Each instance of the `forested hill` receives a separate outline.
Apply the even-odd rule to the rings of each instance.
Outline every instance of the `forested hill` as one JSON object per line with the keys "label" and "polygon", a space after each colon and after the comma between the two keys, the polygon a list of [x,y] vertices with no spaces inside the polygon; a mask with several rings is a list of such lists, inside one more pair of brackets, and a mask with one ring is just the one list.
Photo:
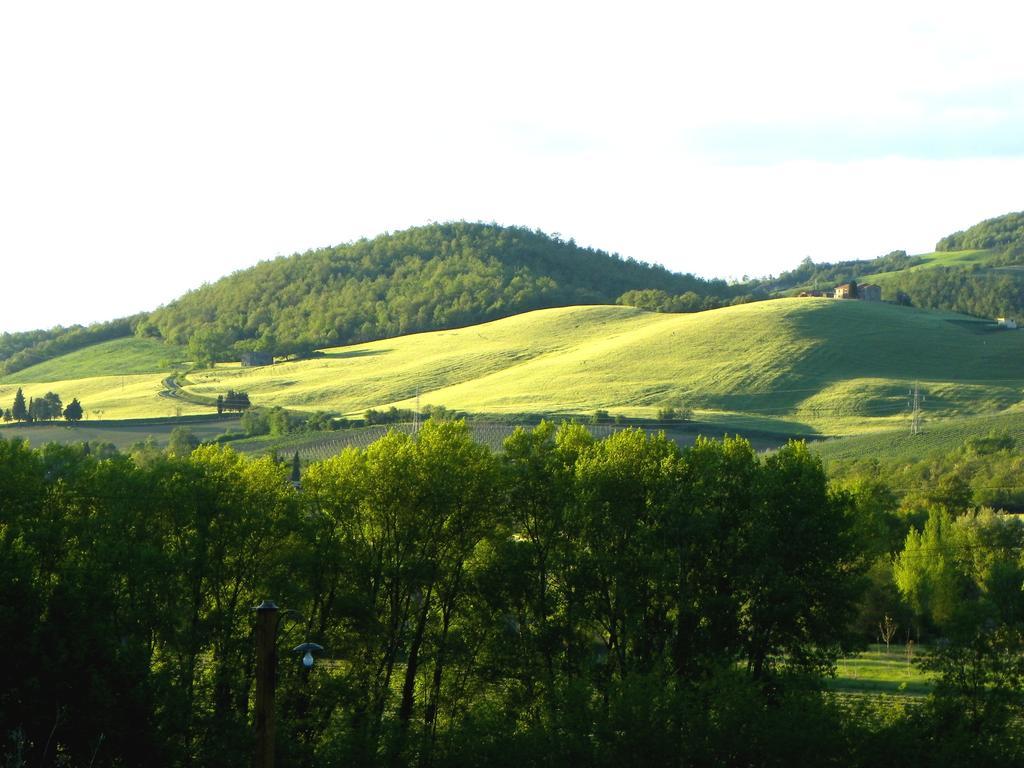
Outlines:
{"label": "forested hill", "polygon": [[1004,249],[1024,245],[1024,212],[1015,212],[983,221],[967,229],[942,238],[936,245],[936,252],[998,248]]}
{"label": "forested hill", "polygon": [[735,290],[721,280],[709,281],[609,254],[525,228],[458,222],[420,227],[336,247],[326,248],[264,262],[202,287],[153,312],[139,328],[139,333],[158,335],[172,343],[187,344],[198,359],[226,359],[245,349],[281,354],[307,352],[319,346],[364,341],[414,332],[473,324],[539,308],[594,303],[612,303],[627,290],[656,289],[672,294],[692,293],[729,298]]}

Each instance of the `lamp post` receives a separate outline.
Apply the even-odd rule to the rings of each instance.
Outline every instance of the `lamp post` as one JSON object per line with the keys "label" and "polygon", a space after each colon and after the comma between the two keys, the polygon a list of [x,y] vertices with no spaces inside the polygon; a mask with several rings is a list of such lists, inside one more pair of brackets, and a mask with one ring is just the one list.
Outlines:
{"label": "lamp post", "polygon": [[271,600],[263,600],[261,604],[254,609],[257,615],[255,632],[256,660],[255,721],[256,745],[254,764],[255,768],[273,768],[275,727],[274,714],[274,697],[276,681],[276,639],[278,614],[278,606]]}
{"label": "lamp post", "polygon": [[[277,660],[276,640],[279,621],[278,606],[271,600],[264,599],[254,610],[257,614],[255,631],[256,663],[255,715],[254,719],[256,742],[254,761],[255,768],[273,768],[275,748],[275,718],[274,699],[276,684]],[[308,671],[314,664],[313,652],[320,652],[324,649],[316,643],[306,642],[293,649],[296,653],[303,653],[302,663]],[[284,616],[298,616],[295,611],[285,611]]]}

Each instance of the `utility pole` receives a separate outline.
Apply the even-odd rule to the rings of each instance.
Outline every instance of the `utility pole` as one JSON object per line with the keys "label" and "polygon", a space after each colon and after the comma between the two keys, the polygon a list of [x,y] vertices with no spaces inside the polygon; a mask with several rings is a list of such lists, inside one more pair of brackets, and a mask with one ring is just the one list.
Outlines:
{"label": "utility pole", "polygon": [[274,768],[274,739],[275,735],[274,702],[277,657],[276,652],[276,639],[278,620],[278,606],[271,600],[263,600],[261,604],[254,609],[257,615],[255,632],[256,658],[255,720],[256,746],[254,761],[254,768]]}
{"label": "utility pole", "polygon": [[922,412],[921,403],[923,402],[923,398],[920,394],[918,383],[916,381],[911,396],[911,400],[912,416],[910,432],[911,435],[917,435],[921,433]]}
{"label": "utility pole", "polygon": [[416,400],[414,414],[414,434],[418,434],[419,429],[420,415],[420,400],[419,389],[417,385],[416,392]]}

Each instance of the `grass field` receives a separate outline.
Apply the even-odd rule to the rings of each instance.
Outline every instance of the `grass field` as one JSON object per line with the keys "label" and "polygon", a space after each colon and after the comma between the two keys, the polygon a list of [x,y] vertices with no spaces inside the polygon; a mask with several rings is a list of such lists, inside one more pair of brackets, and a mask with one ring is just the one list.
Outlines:
{"label": "grass field", "polygon": [[653,314],[626,307],[602,306],[544,310],[465,329],[420,334],[330,350],[322,358],[247,369],[223,367],[191,375],[189,391],[210,397],[229,388],[247,390],[255,403],[301,409],[329,409],[355,415],[371,407],[412,407],[417,400],[478,413],[584,413],[600,408],[630,416],[651,418],[662,402],[675,397],[694,406],[702,420],[757,420],[809,434],[851,434],[904,424],[908,389],[918,380],[929,395],[929,411],[936,417],[997,412],[1022,401],[1024,334],[993,330],[990,324],[958,315],[871,303],[810,299],[783,299],[688,315]]}
{"label": "grass field", "polygon": [[842,659],[838,662],[836,677],[827,682],[831,690],[846,693],[863,693],[908,696],[924,696],[930,692],[933,684],[933,676],[921,669],[910,660],[921,655],[917,651],[910,657],[902,645],[893,644],[888,652],[884,645],[872,645],[870,649],[856,656]]}
{"label": "grass field", "polygon": [[926,417],[920,434],[912,435],[907,428],[884,430],[872,433],[816,442],[811,446],[825,461],[859,459],[884,456],[888,458],[907,460],[921,459],[933,454],[947,453],[963,445],[964,441],[971,436],[984,435],[993,431],[1009,433],[1016,438],[1018,445],[1024,445],[1024,412],[1016,408],[1003,414],[957,418],[941,421],[929,421]]}
{"label": "grass field", "polygon": [[0,405],[8,409],[13,402],[16,391],[20,386],[26,399],[43,396],[48,390],[58,393],[65,404],[77,397],[83,407],[85,421],[100,420],[169,417],[177,415],[208,414],[211,410],[209,406],[201,406],[160,396],[164,390],[162,374],[138,374],[130,375],[104,376],[57,380],[40,383],[0,384]]}
{"label": "grass field", "polygon": [[[813,436],[875,433],[885,440],[906,428],[907,391],[920,381],[930,420],[1015,412],[1024,402],[1024,332],[997,331],[992,324],[959,315],[874,303],[804,298],[775,300],[686,315],[658,314],[620,306],[587,306],[542,310],[468,328],[419,334],[323,351],[320,357],[256,368],[225,365],[189,374],[184,391],[208,399],[232,389],[247,391],[256,405],[327,411],[359,416],[367,409],[435,404],[476,414],[588,414],[599,408],[636,419],[652,419],[665,401],[676,400],[695,408],[697,420],[734,432],[753,430]],[[77,396],[90,420],[156,417],[209,412],[209,407],[166,398],[162,365],[182,352],[142,339],[123,339],[86,349],[20,372],[0,382],[0,405],[8,408],[18,385],[32,398],[56,390],[66,402]]]}
{"label": "grass field", "polygon": [[0,385],[9,384],[40,383],[74,380],[96,377],[157,373],[172,370],[172,364],[180,364],[186,355],[183,348],[165,344],[157,340],[130,337],[97,344],[24,369],[0,378]]}
{"label": "grass field", "polygon": [[85,420],[167,417],[211,412],[209,408],[167,398],[160,395],[165,388],[162,383],[169,369],[168,363],[181,360],[183,350],[179,347],[169,346],[152,339],[125,338],[97,344],[39,364],[0,378],[0,406],[7,409],[12,403],[17,389],[21,387],[26,399],[40,397],[49,391],[57,392],[65,404],[77,397],[83,407]]}

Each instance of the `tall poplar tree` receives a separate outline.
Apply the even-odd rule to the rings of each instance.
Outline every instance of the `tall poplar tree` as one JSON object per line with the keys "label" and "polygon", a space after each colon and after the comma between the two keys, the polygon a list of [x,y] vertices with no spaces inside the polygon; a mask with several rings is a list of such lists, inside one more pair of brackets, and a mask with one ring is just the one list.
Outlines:
{"label": "tall poplar tree", "polygon": [[16,421],[25,421],[28,417],[28,411],[22,389],[19,387],[16,393],[13,405],[11,410],[12,416]]}

